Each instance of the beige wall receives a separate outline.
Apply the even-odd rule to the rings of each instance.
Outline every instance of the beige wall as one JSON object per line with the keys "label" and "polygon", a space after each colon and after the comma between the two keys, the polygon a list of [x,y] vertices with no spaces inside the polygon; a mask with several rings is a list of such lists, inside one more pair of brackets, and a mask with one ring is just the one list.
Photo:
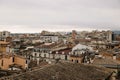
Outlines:
{"label": "beige wall", "polygon": [[[27,60],[23,58],[18,56],[14,56],[14,63],[13,61],[13,57],[11,56],[6,57],[0,58],[0,68],[6,70],[10,67],[8,66],[14,64],[21,65],[24,70],[27,66],[26,61]],[[2,59],[3,61],[3,67],[2,64]]]}
{"label": "beige wall", "polygon": [[[0,65],[1,69],[8,69],[9,67],[9,65],[13,64],[12,59],[12,57],[10,57],[6,58],[8,57],[0,59]],[[2,63],[2,59],[3,61],[3,66],[1,65]]]}
{"label": "beige wall", "polygon": [[16,56],[15,57],[15,62],[13,63],[23,66],[21,67],[25,69],[26,63],[26,59]]}
{"label": "beige wall", "polygon": [[6,45],[4,45],[0,44],[0,52],[6,52]]}
{"label": "beige wall", "polygon": [[78,60],[78,63],[81,63],[83,58],[77,57],[70,57],[70,61],[74,60],[72,61],[75,62]]}

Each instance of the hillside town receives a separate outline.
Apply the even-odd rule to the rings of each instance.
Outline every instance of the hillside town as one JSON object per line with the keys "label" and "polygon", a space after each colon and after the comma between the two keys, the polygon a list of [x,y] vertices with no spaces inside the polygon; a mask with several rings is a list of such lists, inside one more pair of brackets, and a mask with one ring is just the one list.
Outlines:
{"label": "hillside town", "polygon": [[[0,34],[0,80],[15,80],[10,76],[13,76],[31,72],[47,66],[55,65],[60,63],[64,64],[68,63],[70,67],[70,65],[77,64],[91,66],[100,66],[110,70],[109,74],[108,76],[103,78],[104,77],[99,78],[99,80],[119,80],[120,78],[120,34],[117,33],[113,31],[102,31],[94,30],[90,32],[91,31],[79,31],[73,30],[70,32],[55,32],[43,31],[40,33],[12,33],[8,31],[1,31]],[[54,80],[58,80],[60,79],[56,79]],[[53,80],[55,79],[50,79]]]}

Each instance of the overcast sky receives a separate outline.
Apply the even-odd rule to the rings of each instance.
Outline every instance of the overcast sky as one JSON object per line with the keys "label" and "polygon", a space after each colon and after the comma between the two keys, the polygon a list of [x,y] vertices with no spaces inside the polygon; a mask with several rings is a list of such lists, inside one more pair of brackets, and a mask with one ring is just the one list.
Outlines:
{"label": "overcast sky", "polygon": [[12,32],[40,32],[41,30],[60,31],[69,31],[73,29],[78,30],[82,30],[101,29],[120,30],[120,0],[0,0],[0,31],[3,30],[8,30]]}

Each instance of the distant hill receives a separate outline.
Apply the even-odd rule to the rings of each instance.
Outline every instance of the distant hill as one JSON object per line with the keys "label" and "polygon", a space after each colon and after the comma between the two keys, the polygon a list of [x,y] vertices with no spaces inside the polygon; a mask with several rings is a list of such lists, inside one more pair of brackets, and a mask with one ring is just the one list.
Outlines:
{"label": "distant hill", "polygon": [[120,31],[113,31],[115,35],[116,34],[120,34]]}
{"label": "distant hill", "polygon": [[55,35],[60,36],[62,35],[58,32],[51,32],[43,30],[41,33],[41,35]]}
{"label": "distant hill", "polygon": [[111,73],[111,71],[107,69],[106,68],[93,66],[80,64],[66,63],[59,63],[48,67],[46,67],[42,69],[36,70],[38,71],[27,72],[23,74],[18,76],[14,76],[13,79],[16,80],[105,80],[105,78],[107,78]]}

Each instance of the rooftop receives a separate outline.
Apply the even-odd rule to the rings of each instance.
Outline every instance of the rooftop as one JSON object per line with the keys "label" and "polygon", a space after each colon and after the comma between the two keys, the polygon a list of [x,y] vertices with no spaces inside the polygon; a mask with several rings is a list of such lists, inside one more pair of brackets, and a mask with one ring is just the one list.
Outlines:
{"label": "rooftop", "polygon": [[38,69],[34,71],[28,72],[25,73],[20,75],[20,74],[17,76],[12,77],[15,79],[23,80],[25,79],[30,80],[28,79],[37,80],[53,80],[54,77],[54,80],[58,80],[56,79],[61,80],[103,80],[107,78],[111,73],[112,71],[103,67],[94,66],[90,65],[77,64],[69,63],[60,63],[46,67],[42,68],[43,69]]}
{"label": "rooftop", "polygon": [[1,41],[0,40],[0,44],[6,45],[10,43],[9,42]]}

